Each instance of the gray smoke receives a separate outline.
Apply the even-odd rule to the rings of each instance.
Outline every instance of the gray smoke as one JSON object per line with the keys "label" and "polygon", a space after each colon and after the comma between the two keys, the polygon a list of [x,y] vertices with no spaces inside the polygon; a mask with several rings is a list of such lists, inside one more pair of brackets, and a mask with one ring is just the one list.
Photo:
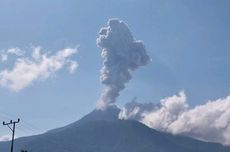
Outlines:
{"label": "gray smoke", "polygon": [[143,113],[151,112],[159,109],[161,105],[160,104],[156,104],[152,102],[142,103],[137,101],[137,98],[135,98],[130,102],[129,102],[126,104],[125,105],[121,110],[119,114],[119,119],[125,119],[138,120],[138,121],[143,119],[144,117]]}
{"label": "gray smoke", "polygon": [[100,77],[101,81],[105,86],[104,90],[98,103],[97,108],[104,109],[110,105],[114,104],[118,96],[120,91],[125,88],[125,84],[131,79],[131,72],[142,66],[146,65],[150,59],[146,52],[145,48],[142,42],[135,40],[127,25],[123,21],[116,19],[110,19],[108,22],[108,26],[100,29],[99,36],[96,41],[98,46],[100,47],[102,52],[101,55],[103,59],[103,66],[101,70],[101,75]]}

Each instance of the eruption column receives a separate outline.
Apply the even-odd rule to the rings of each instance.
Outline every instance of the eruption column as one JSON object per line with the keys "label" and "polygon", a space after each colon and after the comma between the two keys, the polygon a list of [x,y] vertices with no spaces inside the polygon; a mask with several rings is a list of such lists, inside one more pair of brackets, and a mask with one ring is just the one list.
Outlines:
{"label": "eruption column", "polygon": [[132,78],[131,72],[142,66],[146,65],[150,59],[146,52],[145,48],[142,42],[135,40],[127,25],[123,21],[116,19],[110,19],[108,22],[108,26],[100,29],[99,36],[96,41],[98,46],[100,47],[102,52],[101,55],[103,59],[103,66],[101,70],[101,74],[100,79],[102,83],[105,87],[98,102],[97,107],[99,109],[104,109],[110,105],[115,103],[120,91],[125,88],[125,84]]}

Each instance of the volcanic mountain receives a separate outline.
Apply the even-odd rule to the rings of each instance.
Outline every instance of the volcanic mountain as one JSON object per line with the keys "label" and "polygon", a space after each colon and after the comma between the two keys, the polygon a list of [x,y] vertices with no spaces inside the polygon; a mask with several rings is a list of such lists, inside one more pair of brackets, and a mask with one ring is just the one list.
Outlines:
{"label": "volcanic mountain", "polygon": [[[64,127],[52,130],[40,135],[19,138],[15,140],[15,152],[19,152],[21,149],[25,149],[29,152],[230,152],[230,147],[220,145],[222,144],[205,142],[197,140],[187,137],[180,136],[176,136],[169,134],[157,131],[148,127],[141,123],[133,120],[119,120],[118,115],[120,111],[117,107],[110,107],[104,111],[96,110],[93,111],[78,121]],[[10,146],[10,142],[0,142],[0,152],[5,152],[9,151]]]}

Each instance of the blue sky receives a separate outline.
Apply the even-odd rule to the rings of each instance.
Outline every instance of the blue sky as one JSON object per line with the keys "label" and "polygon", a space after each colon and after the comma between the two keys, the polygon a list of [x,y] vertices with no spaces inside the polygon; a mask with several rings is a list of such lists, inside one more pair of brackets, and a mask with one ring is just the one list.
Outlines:
{"label": "blue sky", "polygon": [[[230,33],[229,1],[207,0],[200,1],[178,0],[173,1],[167,0],[96,0],[92,1],[86,0],[65,0],[49,1],[41,0],[37,1],[33,0],[2,0],[0,3],[0,50],[8,50],[11,48],[19,48],[29,57],[34,47],[41,46],[48,57],[55,56],[57,52],[66,48],[76,48],[79,44],[78,53],[71,55],[71,61],[76,61],[79,65],[74,73],[68,72],[68,63],[59,70],[52,72],[48,78],[34,81],[28,86],[16,92],[6,87],[0,87],[0,121],[21,118],[22,122],[18,125],[17,136],[35,134],[73,122],[94,109],[103,87],[99,80],[99,71],[102,65],[102,60],[100,56],[100,50],[96,45],[96,41],[97,33],[102,26],[105,26],[109,18],[116,17],[126,22],[136,38],[143,41],[149,55],[152,59],[151,63],[133,73],[133,78],[127,85],[126,89],[121,92],[121,96],[118,99],[117,104],[121,106],[133,99],[131,98],[137,97],[139,102],[152,102],[157,103],[163,98],[177,93],[183,89],[187,95],[189,104],[193,106],[206,103],[209,100],[213,100],[226,97],[230,94],[230,73],[227,68],[230,64],[230,53],[229,49]],[[15,59],[19,56],[11,55],[7,61],[0,63],[0,70],[9,69],[13,68]],[[9,134],[9,130],[4,126],[0,126],[0,136]]]}

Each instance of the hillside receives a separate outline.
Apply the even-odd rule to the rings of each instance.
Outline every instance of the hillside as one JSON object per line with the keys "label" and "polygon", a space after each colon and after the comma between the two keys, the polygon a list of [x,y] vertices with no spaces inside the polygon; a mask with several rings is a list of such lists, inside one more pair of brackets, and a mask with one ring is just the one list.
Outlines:
{"label": "hillside", "polygon": [[[78,121],[65,127],[60,128],[52,130],[40,135],[28,137],[20,138],[16,140],[15,145],[15,152],[21,149],[26,149],[30,152],[49,152],[53,151],[58,152],[130,152],[128,151],[135,152],[229,152],[230,148],[214,143],[209,143],[196,140],[191,138],[179,136],[175,136],[157,131],[150,128],[136,121],[128,120],[118,120],[116,116],[118,115],[119,110],[115,108],[112,108],[104,112],[95,110]],[[9,146],[7,141],[0,144],[0,151],[8,151]]]}

